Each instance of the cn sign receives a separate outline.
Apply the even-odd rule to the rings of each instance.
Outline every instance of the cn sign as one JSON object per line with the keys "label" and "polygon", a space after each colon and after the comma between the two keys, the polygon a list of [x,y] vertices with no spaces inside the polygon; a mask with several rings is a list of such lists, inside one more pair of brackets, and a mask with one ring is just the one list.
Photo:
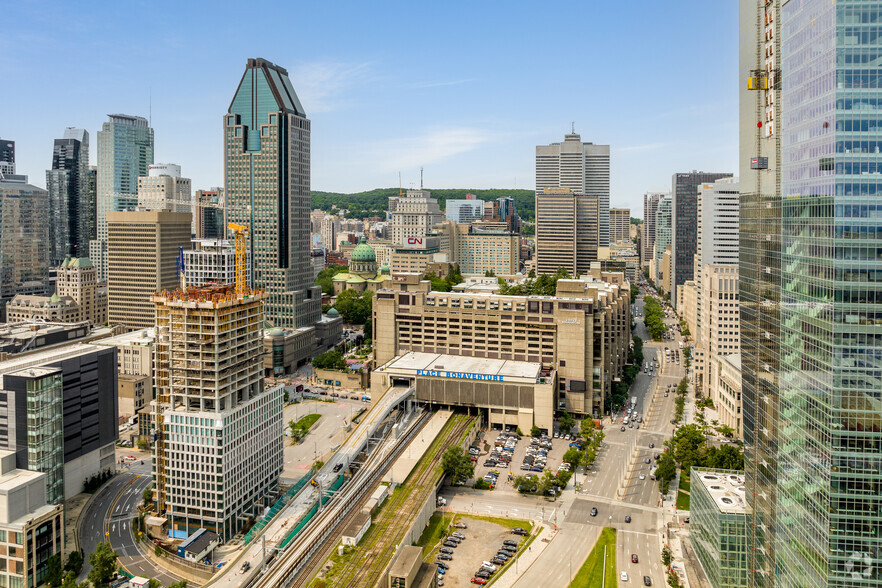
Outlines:
{"label": "cn sign", "polygon": [[411,248],[424,247],[424,237],[406,237],[406,243],[407,247]]}

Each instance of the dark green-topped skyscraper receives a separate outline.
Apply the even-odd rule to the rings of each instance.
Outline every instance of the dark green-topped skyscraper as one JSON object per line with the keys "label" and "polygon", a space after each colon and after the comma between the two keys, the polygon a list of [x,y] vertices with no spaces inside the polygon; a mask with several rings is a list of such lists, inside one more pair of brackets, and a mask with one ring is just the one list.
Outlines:
{"label": "dark green-topped skyscraper", "polygon": [[266,319],[277,327],[302,327],[314,325],[321,319],[321,288],[313,286],[310,264],[310,123],[290,81],[286,70],[262,58],[248,59],[246,69],[224,120],[224,138],[225,188],[227,221],[248,227],[247,244],[252,262],[251,287],[266,289],[267,294]]}

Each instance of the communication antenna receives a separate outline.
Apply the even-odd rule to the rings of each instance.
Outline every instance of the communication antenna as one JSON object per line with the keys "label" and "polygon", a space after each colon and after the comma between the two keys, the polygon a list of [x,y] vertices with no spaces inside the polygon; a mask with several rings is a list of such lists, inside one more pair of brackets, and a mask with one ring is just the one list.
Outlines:
{"label": "communication antenna", "polygon": [[573,120],[571,128],[572,132],[572,134],[575,134],[575,128],[574,126],[575,124]]}
{"label": "communication antenna", "polygon": [[423,168],[421,165],[420,174],[421,174],[420,189],[422,192],[423,188]]}

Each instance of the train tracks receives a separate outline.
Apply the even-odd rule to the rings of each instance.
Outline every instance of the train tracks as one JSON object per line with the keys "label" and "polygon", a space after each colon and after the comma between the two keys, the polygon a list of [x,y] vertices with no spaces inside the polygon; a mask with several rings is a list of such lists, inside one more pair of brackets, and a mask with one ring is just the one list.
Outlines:
{"label": "train tracks", "polygon": [[[460,443],[472,422],[471,418],[464,415],[454,415],[441,431],[400,490],[389,498],[367,534],[341,570],[332,570],[332,574],[324,577],[325,587],[337,586],[341,587],[360,586],[368,587],[376,585],[394,554],[406,530],[401,522],[408,521],[422,508],[441,477],[440,457],[447,448]],[[337,544],[329,542],[324,557],[318,561],[323,562]]]}

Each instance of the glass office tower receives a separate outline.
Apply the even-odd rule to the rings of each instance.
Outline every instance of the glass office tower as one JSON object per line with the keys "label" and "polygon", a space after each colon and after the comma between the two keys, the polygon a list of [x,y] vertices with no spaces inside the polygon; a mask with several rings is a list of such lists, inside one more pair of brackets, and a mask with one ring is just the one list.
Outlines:
{"label": "glass office tower", "polygon": [[767,220],[742,237],[743,288],[742,315],[745,325],[745,442],[747,449],[748,500],[753,509],[753,585],[808,588],[882,586],[879,545],[882,538],[882,268],[882,203],[879,199],[882,175],[882,71],[877,64],[882,57],[882,2],[851,0],[790,0],[780,4],[780,90],[778,97],[780,200],[754,193],[743,227],[762,216],[763,205]]}

